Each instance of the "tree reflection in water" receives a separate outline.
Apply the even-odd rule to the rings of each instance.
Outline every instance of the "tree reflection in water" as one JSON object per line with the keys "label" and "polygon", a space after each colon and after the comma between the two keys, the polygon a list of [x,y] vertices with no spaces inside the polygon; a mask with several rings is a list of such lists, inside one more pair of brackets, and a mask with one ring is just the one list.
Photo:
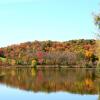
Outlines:
{"label": "tree reflection in water", "polygon": [[[40,91],[45,92],[53,92],[64,91],[72,93],[83,94],[98,94],[100,89],[100,74],[99,70],[95,69],[89,69],[75,68],[77,69],[60,68],[61,69],[55,68],[46,67],[36,68],[38,69],[23,67],[25,68],[0,68],[0,74],[4,73],[4,75],[2,76],[0,76],[0,83],[2,83],[12,87],[23,89],[27,91],[31,91],[38,92]],[[99,95],[99,100],[100,100],[100,96]]]}

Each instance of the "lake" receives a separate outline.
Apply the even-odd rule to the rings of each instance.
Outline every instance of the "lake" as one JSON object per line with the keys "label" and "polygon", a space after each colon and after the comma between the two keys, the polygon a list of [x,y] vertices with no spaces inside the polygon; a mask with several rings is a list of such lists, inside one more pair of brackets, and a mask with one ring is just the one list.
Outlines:
{"label": "lake", "polygon": [[36,69],[32,68],[24,67],[22,68],[0,68],[0,99],[3,100],[42,100],[42,99],[45,100],[100,100],[100,94],[99,96],[100,90],[100,69],[82,68],[59,68],[41,67]]}

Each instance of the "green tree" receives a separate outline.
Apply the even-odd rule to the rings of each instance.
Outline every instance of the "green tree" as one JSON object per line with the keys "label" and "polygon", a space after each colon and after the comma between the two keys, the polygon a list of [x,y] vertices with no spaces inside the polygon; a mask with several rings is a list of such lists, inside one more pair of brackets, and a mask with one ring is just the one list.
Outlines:
{"label": "green tree", "polygon": [[100,14],[96,15],[95,16],[95,23],[98,29],[98,33],[96,33],[97,38],[96,43],[97,46],[95,47],[97,47],[96,50],[97,55],[99,59],[99,64],[100,62]]}
{"label": "green tree", "polygon": [[[100,31],[100,14],[96,15],[95,16],[95,24]],[[100,33],[95,33],[97,34],[97,38],[99,38],[100,40]]]}

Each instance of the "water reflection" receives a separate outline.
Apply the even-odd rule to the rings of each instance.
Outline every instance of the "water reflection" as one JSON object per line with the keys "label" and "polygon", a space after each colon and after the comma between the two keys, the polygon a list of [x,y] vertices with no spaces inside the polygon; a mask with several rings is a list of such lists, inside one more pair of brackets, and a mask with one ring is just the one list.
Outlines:
{"label": "water reflection", "polygon": [[[49,93],[54,92],[67,92],[75,94],[85,94],[92,95],[100,93],[100,69],[82,69],[78,68],[76,69],[60,68],[61,69],[55,68],[48,68],[50,67],[44,68],[45,67],[36,69],[32,68],[27,68],[27,67],[25,68],[0,68],[0,83],[2,84],[6,84],[8,86],[21,89],[22,90],[28,91]],[[100,95],[98,99],[99,100],[100,100]]]}

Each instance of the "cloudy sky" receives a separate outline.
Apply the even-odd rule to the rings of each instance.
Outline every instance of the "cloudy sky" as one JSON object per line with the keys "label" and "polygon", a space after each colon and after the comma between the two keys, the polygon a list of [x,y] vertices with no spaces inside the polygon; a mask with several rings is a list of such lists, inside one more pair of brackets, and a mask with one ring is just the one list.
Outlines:
{"label": "cloudy sky", "polygon": [[99,0],[1,0],[0,3],[0,47],[2,46],[6,46],[11,44],[23,42],[27,41],[42,40],[51,40],[64,41],[74,39],[78,39],[82,38],[87,39],[96,37],[94,35],[95,31],[96,33],[96,28],[94,24],[93,15],[92,13],[97,12],[99,12],[100,8],[100,4]]}

